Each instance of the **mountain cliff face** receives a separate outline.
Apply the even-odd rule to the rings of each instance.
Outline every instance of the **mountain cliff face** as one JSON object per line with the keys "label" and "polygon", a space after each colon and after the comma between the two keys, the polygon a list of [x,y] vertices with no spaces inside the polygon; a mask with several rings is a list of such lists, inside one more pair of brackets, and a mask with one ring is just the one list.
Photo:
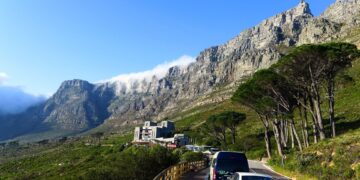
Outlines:
{"label": "mountain cliff face", "polygon": [[114,97],[114,93],[109,88],[109,91],[99,91],[95,90],[95,85],[88,83],[90,82],[79,80],[74,80],[70,81],[66,81],[61,85],[59,89],[45,104],[43,108],[43,112],[47,115],[43,122],[50,124],[58,128],[72,130],[82,130],[97,126],[103,123],[103,120],[107,118],[109,114],[106,107],[109,105],[109,101]]}
{"label": "mountain cliff face", "polygon": [[[339,0],[319,17],[314,17],[307,3],[303,2],[294,8],[263,21],[258,25],[243,32],[225,44],[209,48],[200,53],[195,62],[186,67],[171,67],[164,78],[159,78],[155,76],[150,80],[140,79],[129,84],[119,81],[112,81],[95,84],[80,80],[65,81],[56,93],[45,103],[21,115],[23,117],[28,117],[37,129],[44,126],[48,129],[63,129],[78,132],[90,129],[100,125],[115,128],[130,124],[140,123],[147,119],[161,119],[174,113],[205,104],[213,103],[228,99],[235,88],[239,83],[259,69],[266,68],[274,63],[291,47],[306,43],[316,43],[336,40],[347,37],[360,23],[360,0]],[[15,136],[27,133],[26,128],[21,133],[11,134]],[[1,130],[0,137],[5,137]],[[17,119],[13,117],[9,119]]]}
{"label": "mountain cliff face", "polygon": [[0,117],[0,140],[11,138],[30,133],[37,133],[56,130],[57,131],[64,131],[64,133],[71,133],[81,132],[97,126],[103,123],[104,119],[108,118],[109,114],[107,110],[110,101],[114,96],[114,92],[109,89],[99,91],[95,90],[95,85],[92,84],[86,81],[78,80],[64,81],[57,92],[43,104],[30,108],[26,112],[16,115],[9,115]]}

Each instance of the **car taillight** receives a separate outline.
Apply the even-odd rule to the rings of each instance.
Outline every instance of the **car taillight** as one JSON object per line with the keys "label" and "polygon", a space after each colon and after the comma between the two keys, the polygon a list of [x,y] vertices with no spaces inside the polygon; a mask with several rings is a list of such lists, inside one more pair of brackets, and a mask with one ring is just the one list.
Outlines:
{"label": "car taillight", "polygon": [[213,171],[213,178],[211,179],[216,180],[217,172],[214,168]]}

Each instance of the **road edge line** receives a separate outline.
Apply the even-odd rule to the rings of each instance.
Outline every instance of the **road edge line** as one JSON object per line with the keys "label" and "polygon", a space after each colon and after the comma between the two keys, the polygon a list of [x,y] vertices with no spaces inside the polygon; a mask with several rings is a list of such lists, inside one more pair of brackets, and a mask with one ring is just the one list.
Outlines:
{"label": "road edge line", "polygon": [[280,173],[275,171],[276,170],[274,170],[268,165],[266,164],[268,163],[263,163],[264,166],[269,170],[273,172],[282,176],[291,180],[293,178],[291,178]]}

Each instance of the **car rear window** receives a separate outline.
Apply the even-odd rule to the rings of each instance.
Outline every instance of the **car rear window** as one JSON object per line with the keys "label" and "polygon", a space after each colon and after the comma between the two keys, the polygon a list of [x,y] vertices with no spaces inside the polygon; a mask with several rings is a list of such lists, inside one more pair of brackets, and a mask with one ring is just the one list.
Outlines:
{"label": "car rear window", "polygon": [[258,176],[242,176],[242,180],[271,180],[271,178]]}
{"label": "car rear window", "polygon": [[219,154],[216,164],[216,168],[218,171],[235,172],[249,172],[249,168],[247,160],[245,156],[245,155],[238,153],[221,153],[223,154]]}

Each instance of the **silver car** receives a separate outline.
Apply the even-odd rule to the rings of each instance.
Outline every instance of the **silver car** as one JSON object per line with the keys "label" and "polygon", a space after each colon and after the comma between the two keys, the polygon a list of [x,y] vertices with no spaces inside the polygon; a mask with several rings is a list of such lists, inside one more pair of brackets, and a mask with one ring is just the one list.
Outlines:
{"label": "silver car", "polygon": [[238,172],[234,174],[230,179],[231,180],[271,180],[274,179],[270,176],[261,174],[253,173],[248,173]]}

